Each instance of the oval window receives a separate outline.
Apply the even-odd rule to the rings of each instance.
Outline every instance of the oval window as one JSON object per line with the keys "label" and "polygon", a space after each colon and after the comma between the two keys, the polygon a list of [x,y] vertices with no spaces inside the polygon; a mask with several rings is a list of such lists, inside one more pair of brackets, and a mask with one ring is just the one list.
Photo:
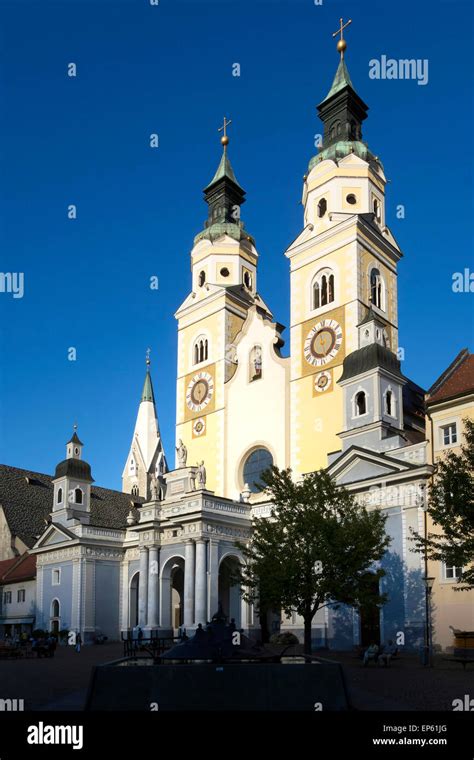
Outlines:
{"label": "oval window", "polygon": [[262,473],[273,465],[273,458],[270,452],[264,448],[259,448],[255,450],[246,458],[243,469],[243,476],[244,484],[248,484],[249,488],[252,493],[258,493],[260,490],[257,485],[261,480]]}
{"label": "oval window", "polygon": [[347,203],[354,205],[357,203],[357,199],[355,195],[353,194],[348,194],[346,198]]}
{"label": "oval window", "polygon": [[223,267],[220,271],[220,275],[223,277],[228,277],[230,273],[228,268],[227,267]]}

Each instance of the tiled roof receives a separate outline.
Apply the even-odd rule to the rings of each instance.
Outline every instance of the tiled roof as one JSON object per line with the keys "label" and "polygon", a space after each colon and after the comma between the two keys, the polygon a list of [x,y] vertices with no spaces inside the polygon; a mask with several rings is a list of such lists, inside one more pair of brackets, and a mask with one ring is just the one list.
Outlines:
{"label": "tiled roof", "polygon": [[469,353],[468,348],[461,351],[453,362],[437,380],[430,389],[427,396],[427,403],[428,405],[454,398],[474,392],[474,355]]}
{"label": "tiled roof", "polygon": [[[49,520],[53,505],[53,495],[52,476],[5,465],[0,465],[0,505],[3,509],[11,532],[18,537],[30,548],[34,545],[39,535],[43,533]],[[91,515],[90,524],[94,526],[121,529],[127,528],[126,519],[131,507],[131,501],[142,503],[145,499],[118,491],[92,486],[91,491]]]}
{"label": "tiled roof", "polygon": [[1,561],[0,562],[0,581],[10,568],[12,568],[18,560],[18,556],[13,558]]}
{"label": "tiled roof", "polygon": [[13,560],[7,560],[7,562],[13,562],[10,567],[2,572],[0,568],[0,581],[2,584],[31,579],[36,577],[36,555],[31,555],[25,552],[20,558],[16,558]]}

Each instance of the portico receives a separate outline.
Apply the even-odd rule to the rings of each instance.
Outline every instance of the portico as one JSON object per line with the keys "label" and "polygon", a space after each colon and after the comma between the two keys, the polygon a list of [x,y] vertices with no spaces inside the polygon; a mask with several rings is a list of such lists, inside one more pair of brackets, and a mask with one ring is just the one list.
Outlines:
{"label": "portico", "polygon": [[[251,509],[249,504],[220,498],[203,488],[195,490],[195,468],[182,467],[164,475],[161,493],[165,494],[164,500],[151,500],[138,508],[139,520],[129,528],[136,536],[134,558],[129,563],[129,578],[138,571],[138,623],[145,632],[157,631],[162,636],[173,635],[181,625],[190,630],[209,621],[220,600],[228,617],[233,617],[240,625],[248,619],[246,605],[241,599],[238,587],[231,583],[231,573],[241,558],[234,542],[250,536],[251,520]],[[126,609],[133,610],[132,594],[136,591],[136,583],[127,586],[130,597]],[[135,622],[129,616],[126,627],[131,628]]]}

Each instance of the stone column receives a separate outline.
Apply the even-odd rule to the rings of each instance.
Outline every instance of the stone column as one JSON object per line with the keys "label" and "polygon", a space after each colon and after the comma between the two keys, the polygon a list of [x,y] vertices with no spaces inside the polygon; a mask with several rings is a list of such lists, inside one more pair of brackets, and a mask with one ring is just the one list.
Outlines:
{"label": "stone column", "polygon": [[184,612],[183,623],[185,627],[192,626],[194,621],[194,579],[195,575],[194,571],[195,557],[195,546],[193,541],[190,539],[185,542],[185,561],[184,584]]}
{"label": "stone column", "polygon": [[218,592],[219,570],[219,545],[217,541],[211,539],[209,542],[209,566],[208,571],[210,575],[208,608],[208,620],[211,620],[212,616],[218,611]]}
{"label": "stone column", "polygon": [[141,547],[140,550],[139,573],[139,606],[138,623],[141,628],[144,628],[147,624],[147,614],[148,592],[148,547]]}
{"label": "stone column", "polygon": [[158,612],[159,608],[159,601],[158,597],[159,593],[159,547],[153,546],[149,547],[148,576],[148,613],[147,626],[150,628],[157,628],[159,624],[159,616]]}
{"label": "stone column", "polygon": [[196,561],[195,584],[195,623],[197,626],[200,622],[204,627],[207,620],[207,585],[206,562],[206,543],[203,538],[196,541]]}

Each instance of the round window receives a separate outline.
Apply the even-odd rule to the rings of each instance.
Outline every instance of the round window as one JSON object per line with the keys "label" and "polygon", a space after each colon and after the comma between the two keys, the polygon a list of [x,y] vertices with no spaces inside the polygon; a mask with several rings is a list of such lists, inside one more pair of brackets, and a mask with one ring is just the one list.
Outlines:
{"label": "round window", "polygon": [[223,277],[228,277],[230,273],[228,268],[227,267],[223,267],[220,271],[220,275]]}
{"label": "round window", "polygon": [[249,455],[245,461],[243,469],[243,476],[244,484],[248,484],[251,492],[256,494],[260,490],[256,485],[261,482],[262,473],[273,465],[273,458],[270,452],[264,448],[260,448],[255,450]]}
{"label": "round window", "polygon": [[348,194],[346,198],[347,203],[353,205],[357,203],[357,199],[355,195],[353,194]]}

